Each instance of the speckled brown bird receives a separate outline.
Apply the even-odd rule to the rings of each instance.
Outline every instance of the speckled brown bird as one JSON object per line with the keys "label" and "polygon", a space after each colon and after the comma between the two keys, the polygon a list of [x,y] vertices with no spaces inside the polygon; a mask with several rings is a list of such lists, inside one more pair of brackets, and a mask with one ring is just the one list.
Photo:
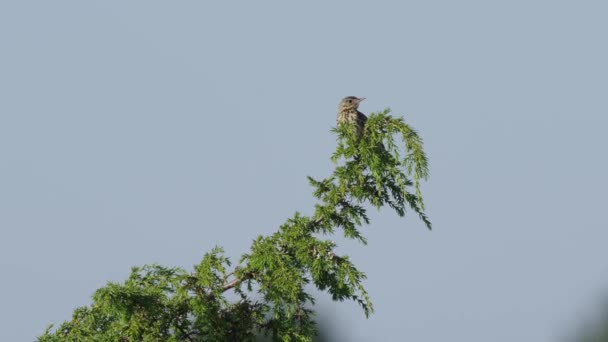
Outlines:
{"label": "speckled brown bird", "polygon": [[355,123],[357,128],[357,136],[360,137],[363,133],[364,128],[367,118],[364,114],[358,111],[358,107],[361,101],[362,101],[366,98],[358,98],[354,96],[347,96],[341,100],[338,111],[337,116],[337,124],[346,123]]}

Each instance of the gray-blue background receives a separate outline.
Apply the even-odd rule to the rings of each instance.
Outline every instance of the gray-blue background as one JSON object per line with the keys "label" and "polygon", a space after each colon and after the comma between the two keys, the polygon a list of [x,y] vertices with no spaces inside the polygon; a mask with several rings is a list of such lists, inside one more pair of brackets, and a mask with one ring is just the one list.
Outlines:
{"label": "gray-blue background", "polygon": [[391,107],[394,115],[402,115],[422,133],[431,163],[431,178],[423,190],[435,230],[429,233],[414,216],[402,220],[387,210],[372,214],[368,247],[342,242],[339,252],[348,253],[370,278],[366,281],[377,311],[368,321],[354,302],[331,304],[328,296],[320,295],[320,317],[336,341],[553,341],[571,333],[597,305],[608,287],[606,203],[608,86],[607,3],[599,1],[348,1],[288,3],[284,1],[227,2],[217,4],[189,1],[1,1],[0,6],[0,312],[1,341],[29,341],[42,332],[49,323],[68,319],[73,308],[90,303],[90,295],[109,280],[125,280],[131,266],[153,262],[190,268],[214,245],[223,245],[235,262],[256,235],[272,233],[296,209],[309,214],[313,203],[305,176],[325,177],[332,169],[328,158],[336,144],[331,133],[338,101],[345,95],[367,96],[360,109],[367,113]]}

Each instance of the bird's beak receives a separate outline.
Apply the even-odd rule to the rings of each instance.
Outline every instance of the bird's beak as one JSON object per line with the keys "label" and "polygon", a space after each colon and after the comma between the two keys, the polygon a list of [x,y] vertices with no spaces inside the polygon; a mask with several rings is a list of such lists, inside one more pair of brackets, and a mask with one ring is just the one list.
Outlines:
{"label": "bird's beak", "polygon": [[366,99],[363,97],[362,98],[358,98],[358,103],[362,102],[362,101]]}

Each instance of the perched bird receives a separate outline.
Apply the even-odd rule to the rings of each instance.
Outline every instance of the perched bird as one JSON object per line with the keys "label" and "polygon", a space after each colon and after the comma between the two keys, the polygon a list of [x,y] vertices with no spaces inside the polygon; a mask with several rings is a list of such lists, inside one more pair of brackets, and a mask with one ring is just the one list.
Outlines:
{"label": "perched bird", "polygon": [[358,107],[361,101],[362,101],[366,98],[358,98],[354,96],[347,96],[341,100],[338,111],[337,116],[337,121],[338,125],[344,123],[355,123],[357,128],[357,136],[361,137],[367,118],[364,114],[358,111]]}
{"label": "perched bird", "polygon": [[[338,111],[337,116],[337,121],[338,125],[345,123],[355,123],[357,131],[357,137],[360,138],[364,131],[365,125],[367,120],[367,116],[366,116],[357,109],[361,101],[365,100],[365,98],[358,98],[354,96],[347,96],[341,100]],[[381,141],[376,146],[376,152],[386,152],[386,149]]]}

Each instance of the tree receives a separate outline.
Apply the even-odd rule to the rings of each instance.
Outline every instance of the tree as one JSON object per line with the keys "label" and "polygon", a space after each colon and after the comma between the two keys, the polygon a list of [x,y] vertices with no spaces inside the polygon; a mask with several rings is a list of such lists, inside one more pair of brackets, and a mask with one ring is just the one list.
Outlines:
{"label": "tree", "polygon": [[608,342],[608,296],[598,301],[597,306],[594,310],[593,314],[586,317],[579,323],[575,331],[563,341],[580,342]]}
{"label": "tree", "polygon": [[[123,283],[109,283],[94,293],[92,305],[75,309],[71,319],[54,330],[51,325],[38,341],[249,341],[261,334],[279,341],[311,341],[315,333],[312,306],[316,300],[305,289],[310,282],[319,290],[328,292],[335,301],[352,300],[360,306],[367,317],[373,312],[373,305],[363,285],[365,274],[356,268],[347,256],[334,254],[335,242],[325,238],[340,230],[345,237],[367,243],[359,228],[369,222],[365,205],[377,208],[389,206],[401,217],[410,209],[431,229],[431,223],[425,214],[420,184],[428,175],[427,159],[423,150],[421,137],[402,119],[390,116],[387,110],[369,115],[363,136],[359,136],[353,124],[343,124],[331,130],[337,134],[337,147],[331,158],[336,167],[329,177],[319,180],[307,177],[317,201],[312,217],[297,212],[272,235],[258,237],[234,268],[220,247],[213,248],[190,273],[183,269],[149,265],[133,268],[130,277]],[[227,293],[233,293],[234,300],[227,300]]]}

